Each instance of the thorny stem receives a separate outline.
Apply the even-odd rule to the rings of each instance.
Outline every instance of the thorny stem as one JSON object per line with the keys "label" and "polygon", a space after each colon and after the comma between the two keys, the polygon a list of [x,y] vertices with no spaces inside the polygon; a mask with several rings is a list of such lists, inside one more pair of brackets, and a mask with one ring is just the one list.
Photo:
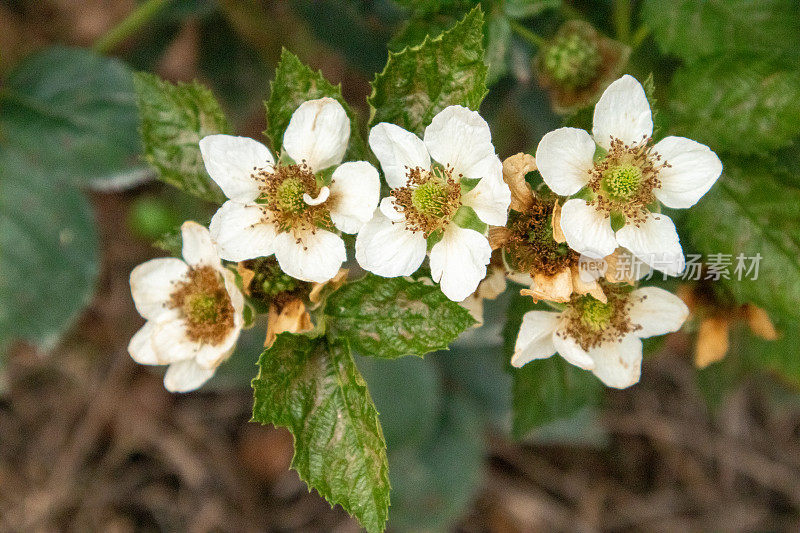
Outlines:
{"label": "thorny stem", "polygon": [[124,19],[98,39],[93,46],[93,50],[98,53],[105,54],[113,51],[116,47],[138,31],[162,9],[167,4],[169,0],[147,0],[141,4]]}
{"label": "thorny stem", "polygon": [[535,46],[540,48],[546,46],[546,40],[542,37],[516,21],[509,21],[511,28],[521,37]]}

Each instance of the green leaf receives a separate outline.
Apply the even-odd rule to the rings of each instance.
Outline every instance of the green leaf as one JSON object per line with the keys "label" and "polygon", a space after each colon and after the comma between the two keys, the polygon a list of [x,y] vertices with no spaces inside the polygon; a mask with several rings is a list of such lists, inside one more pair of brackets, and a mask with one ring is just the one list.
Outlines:
{"label": "green leaf", "polygon": [[139,144],[136,128],[137,121],[131,73],[123,63],[96,55],[87,50],[53,47],[27,58],[8,77],[0,93],[0,304],[0,351],[13,339],[23,339],[46,349],[53,346],[62,332],[73,322],[93,293],[98,270],[98,249],[93,210],[78,186],[108,181],[130,171],[138,162]]}
{"label": "green leaf", "polygon": [[406,278],[384,278],[370,274],[359,280],[347,284],[330,296],[325,311],[330,335],[347,338],[354,349],[361,355],[384,358],[394,358],[406,355],[422,356],[433,351],[446,348],[462,331],[474,324],[474,320],[466,309],[457,303],[449,300],[436,285]]}
{"label": "green leaf", "polygon": [[82,186],[96,180],[110,178],[141,164],[139,160],[140,144],[136,131],[138,122],[131,72],[122,62],[97,55],[87,50],[61,47],[53,47],[27,58],[8,78],[0,94],[0,142],[11,144],[30,154],[52,179],[63,179]]}
{"label": "green leaf", "polygon": [[642,9],[642,19],[652,29],[654,37],[663,51],[691,61],[713,55],[743,51],[755,52],[772,56],[788,53],[798,55],[797,32],[800,25],[800,13],[794,0],[675,0],[671,1],[655,0],[645,0]]}
{"label": "green leaf", "polygon": [[788,145],[800,132],[800,71],[795,67],[772,60],[754,60],[749,56],[731,56],[720,60],[709,60],[679,69],[670,84],[670,96],[674,127],[678,132],[722,151],[750,154],[777,149]]}
{"label": "green leaf", "polygon": [[434,38],[427,37],[422,44],[408,48],[398,53],[389,53],[389,59],[382,73],[377,74],[372,84],[372,93],[368,99],[371,109],[370,125],[389,121],[421,136],[435,114],[450,105],[463,105],[472,109],[477,109],[486,93],[487,68],[484,63],[483,32],[484,17],[480,6],[476,6],[462,20],[449,30]]}
{"label": "green leaf", "polygon": [[281,151],[284,133],[294,112],[303,102],[324,97],[331,97],[340,102],[346,111],[351,122],[351,136],[348,151],[345,155],[345,160],[365,159],[369,156],[365,143],[360,133],[360,128],[353,111],[342,97],[340,85],[334,85],[327,81],[320,71],[315,71],[302,63],[297,56],[284,49],[273,80],[269,100],[265,103],[268,123],[266,134],[271,140],[277,153]]}
{"label": "green leaf", "polygon": [[365,383],[356,367],[346,342],[288,334],[279,334],[271,348],[264,351],[259,360],[259,375],[253,380],[254,396],[253,420],[266,424],[270,423],[288,428],[294,434],[295,450],[292,466],[309,486],[315,489],[332,504],[339,504],[371,533],[383,531],[388,516],[389,498],[389,484],[386,446],[376,410]]}
{"label": "green leaf", "polygon": [[[757,160],[750,159],[739,161],[729,158],[725,162],[725,171],[719,182],[700,202],[687,212],[684,226],[692,245],[708,260],[710,254],[728,254],[730,280],[721,279],[739,303],[752,302],[770,312],[773,316],[800,319],[800,309],[797,304],[800,300],[800,226],[796,223],[800,218],[800,190],[783,186],[774,180],[772,171]],[[755,273],[741,272],[741,276],[735,271],[740,253],[745,258],[744,267],[748,268],[757,262],[758,279],[751,279]],[[747,259],[761,254],[760,262]]]}
{"label": "green leaf", "polygon": [[134,78],[139,109],[142,123],[141,133],[145,149],[145,159],[158,170],[161,180],[192,195],[214,203],[222,203],[225,199],[223,193],[208,175],[205,169],[199,147],[199,140],[208,135],[230,132],[230,126],[212,93],[198,82],[173,84],[147,73],[137,73]]}
{"label": "green leaf", "polygon": [[15,339],[24,339],[45,349],[51,348],[65,329],[73,323],[81,309],[88,303],[94,291],[99,266],[97,237],[92,207],[79,189],[69,183],[53,179],[48,168],[43,167],[38,153],[27,153],[4,146],[0,153],[0,302],[0,355],[8,343]]}
{"label": "green leaf", "polygon": [[[512,433],[517,440],[526,437],[532,429],[554,421],[570,417],[588,406],[597,404],[601,397],[603,389],[601,382],[590,373],[566,362],[560,355],[556,354],[547,359],[533,361],[520,368],[508,368],[513,378],[512,395]],[[504,332],[506,357],[510,360],[524,314],[531,310],[546,310],[543,304],[534,304],[531,298],[515,293],[510,300]]]}

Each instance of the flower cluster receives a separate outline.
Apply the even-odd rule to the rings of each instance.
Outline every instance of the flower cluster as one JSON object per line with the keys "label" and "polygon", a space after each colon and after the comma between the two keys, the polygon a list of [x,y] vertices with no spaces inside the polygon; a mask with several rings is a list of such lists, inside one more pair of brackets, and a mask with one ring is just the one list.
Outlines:
{"label": "flower cluster", "polygon": [[[170,364],[164,383],[169,390],[184,391],[199,387],[230,354],[244,323],[245,297],[265,300],[270,310],[271,338],[280,330],[307,330],[313,327],[298,290],[314,301],[344,281],[347,252],[341,233],[355,234],[355,259],[362,268],[382,277],[410,276],[429,258],[430,276],[446,296],[481,316],[481,300],[503,292],[506,278],[531,286],[521,293],[552,303],[556,311],[530,311],[524,318],[511,363],[516,367],[557,352],[569,362],[594,372],[607,386],[625,387],[638,381],[642,353],[641,338],[678,330],[689,312],[676,296],[655,287],[634,288],[637,279],[615,275],[613,265],[621,261],[640,262],[673,275],[682,272],[685,262],[675,227],[659,207],[684,208],[693,205],[722,173],[718,157],[706,147],[688,139],[668,137],[654,144],[651,113],[642,85],[626,75],[607,88],[595,109],[593,133],[565,127],[544,135],[534,157],[523,153],[501,162],[493,146],[489,126],[478,113],[461,106],[449,106],[433,117],[422,138],[392,123],[379,123],[369,132],[369,146],[379,162],[389,191],[381,200],[379,171],[367,161],[343,161],[350,137],[350,121],[342,105],[331,97],[303,102],[293,114],[283,137],[283,151],[276,159],[266,146],[252,139],[225,135],[209,135],[199,142],[207,172],[228,198],[211,219],[209,230],[189,221],[183,227],[183,259],[155,259],[136,268],[131,275],[132,298],[147,322],[131,341],[130,354],[140,364]],[[582,270],[585,257],[611,265],[599,274]],[[535,189],[525,177],[537,169],[545,183]],[[238,263],[227,268],[221,260]]]}

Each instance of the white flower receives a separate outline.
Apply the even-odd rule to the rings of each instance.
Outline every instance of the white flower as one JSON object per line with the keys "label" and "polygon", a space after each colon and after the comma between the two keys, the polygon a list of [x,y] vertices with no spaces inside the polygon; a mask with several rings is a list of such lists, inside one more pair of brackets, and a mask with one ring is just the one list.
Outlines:
{"label": "white flower", "polygon": [[[341,104],[330,97],[303,102],[294,113],[283,137],[283,148],[294,164],[276,163],[268,148],[253,139],[224,135],[206,136],[200,142],[200,149],[207,171],[229,199],[215,214],[210,225],[210,231],[223,259],[236,262],[274,254],[282,270],[297,279],[320,283],[333,278],[346,258],[344,242],[335,230],[356,234],[370,218],[378,203],[380,183],[377,170],[366,161],[341,163],[350,137],[350,122]],[[338,165],[330,176],[330,182],[326,184],[320,172]]]}
{"label": "white flower", "polygon": [[182,225],[183,260],[175,258],[161,258],[148,261],[136,267],[130,274],[131,293],[137,310],[148,322],[131,338],[128,348],[131,357],[138,363],[148,365],[169,365],[164,378],[165,387],[172,392],[187,392],[198,388],[213,375],[217,366],[229,357],[233,350],[243,325],[243,297],[236,285],[234,274],[223,267],[207,229],[190,220]]}
{"label": "white flower", "polygon": [[380,162],[389,185],[392,189],[391,195],[381,201],[380,207],[359,234],[356,241],[356,259],[363,268],[376,274],[387,277],[410,275],[419,268],[428,251],[428,238],[439,239],[430,249],[430,263],[433,280],[441,284],[442,291],[453,301],[462,301],[475,291],[480,281],[485,277],[492,250],[483,232],[459,226],[456,212],[464,206],[470,207],[483,223],[495,225],[505,225],[511,192],[502,179],[502,165],[491,142],[491,135],[488,125],[478,113],[461,106],[450,106],[436,115],[424,132],[424,140],[396,125],[381,123],[372,128],[369,137],[370,146]]}
{"label": "white flower", "polygon": [[[710,188],[721,174],[722,165],[717,155],[706,146],[686,138],[668,137],[653,145],[651,139],[653,126],[650,108],[643,87],[633,77],[625,75],[608,87],[595,107],[592,137],[584,130],[573,128],[561,128],[544,135],[538,146],[535,160],[546,184],[557,194],[567,196],[586,188],[588,199],[574,198],[564,203],[561,213],[561,225],[567,244],[578,252],[596,258],[608,256],[620,245],[652,267],[674,276],[686,267],[683,252],[672,220],[666,215],[651,211],[660,202],[669,208],[688,208],[695,204]],[[598,145],[606,155],[595,162],[595,154]]]}
{"label": "white flower", "polygon": [[677,331],[689,315],[689,310],[680,298],[662,289],[654,287],[644,287],[628,293],[621,290],[608,292],[608,302],[604,304],[593,298],[586,296],[573,300],[562,312],[532,311],[525,314],[517,339],[511,364],[518,368],[535,359],[547,358],[557,352],[571,364],[593,372],[607,387],[624,388],[639,382],[642,357],[642,344],[640,339]]}

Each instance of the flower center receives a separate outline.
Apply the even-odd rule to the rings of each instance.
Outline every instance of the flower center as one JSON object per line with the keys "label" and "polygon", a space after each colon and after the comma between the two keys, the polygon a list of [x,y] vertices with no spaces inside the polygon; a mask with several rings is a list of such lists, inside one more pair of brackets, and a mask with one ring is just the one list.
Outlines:
{"label": "flower center", "polygon": [[450,221],[461,204],[461,190],[459,181],[454,178],[450,170],[437,167],[427,170],[417,167],[408,171],[406,186],[391,190],[391,195],[396,199],[394,203],[398,211],[402,212],[405,216],[407,228],[413,231],[422,231],[426,238],[432,233],[444,227]]}
{"label": "flower center", "polygon": [[578,33],[572,33],[558,36],[546,49],[543,56],[542,65],[547,74],[560,85],[569,89],[575,89],[584,87],[590,84],[597,75],[602,59],[597,43]]}
{"label": "flower center", "polygon": [[511,231],[508,239],[503,248],[506,260],[514,270],[532,274],[541,273],[552,276],[578,263],[579,256],[569,248],[566,243],[557,243],[553,237],[552,214],[554,205],[535,196],[531,206],[526,213],[510,212],[508,227]]}
{"label": "flower center", "polygon": [[187,279],[178,283],[175,290],[170,296],[169,307],[179,310],[186,322],[186,331],[188,339],[214,345],[221,343],[233,327],[234,323],[233,319],[234,311],[229,295],[218,272],[208,265],[190,270]]}
{"label": "flower center", "polygon": [[642,171],[639,167],[629,164],[624,164],[618,166],[612,167],[605,171],[602,178],[601,187],[615,199],[620,200],[627,200],[637,192],[642,182]]}
{"label": "flower center", "polygon": [[652,139],[646,138],[640,142],[629,145],[618,139],[612,139],[610,149],[605,157],[596,163],[591,171],[588,186],[594,194],[594,199],[590,203],[610,216],[621,216],[625,221],[637,224],[644,222],[649,212],[648,206],[656,201],[653,191],[660,186],[659,172],[670,164],[661,160],[660,155],[652,151]]}
{"label": "flower center", "polygon": [[630,332],[640,329],[641,326],[633,325],[630,320],[630,312],[633,302],[630,296],[630,287],[618,287],[601,281],[602,286],[607,297],[606,304],[588,295],[574,295],[565,310],[566,325],[564,333],[575,340],[585,351],[607,342],[619,342]]}
{"label": "flower center", "polygon": [[292,213],[301,213],[307,206],[302,197],[306,191],[302,181],[297,178],[292,177],[286,179],[276,187],[276,201],[281,210]]}
{"label": "flower center", "polygon": [[315,175],[307,165],[302,163],[288,165],[278,164],[272,169],[259,170],[253,177],[260,182],[262,193],[257,202],[265,207],[265,216],[268,221],[276,226],[279,231],[284,232],[294,231],[298,233],[309,230],[314,231],[318,228],[333,230],[329,207],[325,202],[315,205],[310,205],[303,199],[306,193],[313,199],[319,196],[321,188]]}

